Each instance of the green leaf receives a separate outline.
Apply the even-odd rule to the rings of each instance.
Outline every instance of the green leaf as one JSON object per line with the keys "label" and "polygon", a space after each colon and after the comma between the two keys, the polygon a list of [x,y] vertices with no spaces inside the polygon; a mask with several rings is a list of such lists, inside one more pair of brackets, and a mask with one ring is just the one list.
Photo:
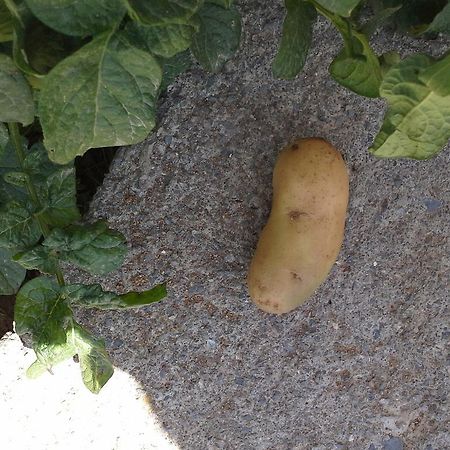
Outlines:
{"label": "green leaf", "polygon": [[185,51],[177,54],[171,58],[161,60],[160,62],[163,68],[163,75],[160,90],[163,91],[167,89],[169,85],[173,83],[177,76],[189,69],[192,65],[192,60],[191,55],[189,51]]}
{"label": "green leaf", "polygon": [[[25,151],[26,155],[23,164],[23,169],[33,180],[34,184],[47,184],[47,179],[56,172],[65,167],[55,164],[50,161],[46,150],[42,143],[38,142],[39,143],[33,144],[28,150],[25,146]],[[66,168],[72,167],[70,164]]]}
{"label": "green leaf", "polygon": [[47,187],[45,209],[46,216],[52,225],[60,227],[65,226],[79,219],[80,215],[76,203],[76,188],[75,171],[74,167],[65,167],[60,169],[48,177],[47,182]]}
{"label": "green leaf", "polygon": [[5,182],[12,185],[21,187],[25,187],[28,179],[29,178],[27,174],[26,173],[17,171],[12,171],[14,172],[8,172],[3,175],[3,178]]}
{"label": "green leaf", "polygon": [[14,64],[11,58],[0,53],[0,122],[19,122],[24,125],[28,125],[32,123],[34,119],[34,104],[29,86],[23,76]]}
{"label": "green leaf", "polygon": [[[10,144],[7,145],[7,151],[4,158],[0,160],[0,175],[10,184],[17,186],[23,186],[27,178],[31,180],[36,190],[43,209],[39,214],[45,213],[45,219],[54,226],[65,226],[80,218],[78,210],[76,206],[76,186],[75,173],[73,165],[60,166],[50,162],[43,146],[39,143],[34,145],[29,149],[26,148],[26,143],[24,142],[24,152],[26,155],[22,165],[22,170],[18,170],[19,163],[16,158],[14,150]],[[11,196],[14,198],[14,191]]]}
{"label": "green leaf", "polygon": [[128,145],[142,141],[155,126],[155,102],[162,75],[162,71],[155,59],[149,54],[132,46],[118,34],[109,31],[98,36],[71,56],[61,62],[45,77],[39,99],[39,114],[44,134],[44,144],[53,162],[66,163],[78,155],[83,155],[88,148]]}
{"label": "green leaf", "polygon": [[[4,205],[10,201],[23,202],[27,201],[28,197],[27,191],[22,187],[15,186],[8,183],[4,182],[3,177],[9,172],[20,171],[20,164],[13,146],[9,140],[4,147],[0,143],[0,206]],[[26,151],[26,143],[23,139],[23,150]],[[2,138],[2,142],[4,142],[5,135]]]}
{"label": "green leaf", "polygon": [[13,249],[16,248],[22,249],[32,246],[41,238],[41,232],[38,224],[26,207],[23,206],[19,203],[14,201],[7,204],[0,209],[0,246]]}
{"label": "green leaf", "polygon": [[6,184],[2,187],[6,198],[17,200],[27,194],[25,189],[20,187],[24,185],[27,179],[30,179],[36,190],[43,209],[36,214],[45,214],[45,219],[55,226],[64,226],[80,218],[76,203],[76,190],[74,169],[72,165],[62,166],[51,163],[44,147],[39,143],[34,145],[29,149],[24,141],[23,150],[26,155],[24,161],[20,164],[10,143],[7,144],[5,154],[0,160],[0,176],[8,183],[19,187],[14,189],[6,189]]}
{"label": "green leaf", "polygon": [[233,7],[229,9],[225,9],[213,4],[206,3],[199,11],[197,15],[200,25],[200,29],[194,36],[191,49],[194,56],[204,69],[213,72],[218,72],[237,50],[239,45],[241,30],[241,20],[238,11]]}
{"label": "green leaf", "polygon": [[0,161],[2,160],[3,154],[4,152],[9,139],[9,136],[8,131],[6,127],[3,123],[0,122]]}
{"label": "green leaf", "polygon": [[22,188],[17,187],[4,182],[0,178],[0,211],[4,210],[7,204],[13,201],[19,201],[28,202],[28,197],[26,191]]}
{"label": "green leaf", "polygon": [[283,24],[282,36],[277,55],[272,66],[274,76],[279,78],[290,79],[294,78],[302,69],[305,63],[312,37],[312,27],[317,15],[313,6],[300,0],[285,0],[285,5],[287,10],[287,14]]}
{"label": "green leaf", "polygon": [[[35,360],[27,370],[26,373],[27,377],[31,379],[34,379],[40,376],[48,370],[47,366],[38,360]],[[66,359],[68,358],[63,358]]]}
{"label": "green leaf", "polygon": [[28,76],[28,80],[33,87],[39,86],[42,75],[32,68],[29,62],[27,54],[25,50],[25,42],[27,38],[29,30],[35,26],[37,22],[35,18],[22,0],[17,1],[7,0],[5,3],[11,15],[13,24],[13,46],[12,51],[14,62],[18,69]]}
{"label": "green leaf", "polygon": [[[394,23],[399,30],[417,35],[427,31],[434,18],[442,11],[448,0],[383,0],[382,5],[386,8],[400,6],[402,7],[394,14],[393,19]],[[445,20],[445,14],[441,17]]]}
{"label": "green leaf", "polygon": [[389,69],[393,66],[399,63],[401,59],[400,55],[396,52],[392,51],[382,54],[379,59],[382,74],[383,78],[384,76]]}
{"label": "green leaf", "polygon": [[429,32],[439,32],[443,33],[450,34],[450,3],[447,4],[434,18],[432,22],[426,31]]}
{"label": "green leaf", "polygon": [[64,294],[67,298],[70,304],[80,307],[91,308],[95,308],[105,310],[110,310],[140,307],[148,305],[159,301],[167,295],[166,284],[160,284],[149,290],[141,292],[132,292],[122,295],[118,295],[112,292],[104,291],[100,285],[96,284],[91,285],[75,284],[64,286]]}
{"label": "green leaf", "polygon": [[22,0],[15,3],[8,1],[8,5],[12,19],[14,31],[13,36],[13,58],[16,65],[23,73],[28,75],[28,80],[33,87],[39,88],[42,80],[42,75],[45,74],[61,60],[81,46],[82,40],[79,38],[70,37],[60,33],[48,27],[38,20],[35,17]]}
{"label": "green leaf", "polygon": [[25,0],[28,6],[37,18],[51,28],[64,34],[76,36],[80,36],[93,35],[109,29],[113,27],[121,21],[127,11],[123,0]]}
{"label": "green leaf", "polygon": [[354,8],[359,4],[361,0],[315,0],[315,2],[325,8],[329,11],[335,14],[345,17],[350,17],[351,14]]}
{"label": "green leaf", "polygon": [[[5,143],[0,150],[0,174],[3,175],[8,172],[16,170],[20,170],[20,163],[18,159],[14,148],[11,142],[10,142],[8,134],[2,134],[2,143]],[[25,153],[27,146],[27,142],[22,138],[22,148]],[[4,142],[6,138],[6,143]]]}
{"label": "green leaf", "polygon": [[38,270],[42,273],[47,274],[54,274],[57,272],[58,262],[56,257],[51,253],[47,249],[40,245],[38,245],[31,249],[23,252],[18,253],[13,256],[13,260],[18,264],[24,268],[28,270]]}
{"label": "green leaf", "polygon": [[116,231],[109,229],[106,223],[102,221],[89,225],[73,225],[63,230],[56,228],[51,233],[45,240],[43,245],[49,249],[57,251],[60,259],[70,262],[87,271],[94,274],[105,274],[120,267],[126,254],[126,246],[125,239],[122,234]]}
{"label": "green leaf", "polygon": [[345,54],[345,49],[334,59],[330,67],[330,73],[335,80],[340,84],[360,95],[368,97],[375,98],[379,96],[379,88],[381,81],[381,69],[376,55],[373,55],[371,50],[368,50],[366,55],[362,54],[358,55],[349,56]]}
{"label": "green leaf", "polygon": [[112,376],[114,372],[114,369],[104,346],[102,347],[97,342],[92,344],[92,348],[89,352],[79,355],[79,361],[82,374],[82,378],[85,385],[93,394],[98,394],[102,388]]}
{"label": "green leaf", "polygon": [[23,165],[23,169],[30,179],[35,187],[43,210],[38,214],[45,214],[45,220],[53,226],[65,226],[79,219],[80,215],[76,205],[76,187],[75,170],[72,163],[61,167],[49,161],[47,153],[42,144],[38,143],[33,145],[27,152]]}
{"label": "green leaf", "polygon": [[386,24],[387,19],[394,15],[403,5],[399,5],[393,7],[383,8],[379,11],[376,12],[374,16],[369,19],[359,30],[364,34],[369,37],[380,27]]}
{"label": "green leaf", "polygon": [[4,0],[0,0],[0,42],[7,42],[13,40],[13,23],[11,15],[4,2]]}
{"label": "green leaf", "polygon": [[358,94],[368,97],[378,97],[382,74],[380,64],[378,58],[371,48],[366,36],[354,29],[351,23],[346,20],[334,15],[327,15],[340,32],[344,40],[344,46],[340,53],[335,58],[330,66],[330,74],[337,82]]}
{"label": "green leaf", "polygon": [[[450,95],[441,96],[439,92],[446,92],[448,88],[440,88],[438,92],[433,88],[440,79],[437,75],[441,71],[433,72],[434,65],[440,66],[441,61],[435,63],[429,56],[417,54],[407,58],[391,68],[386,74],[381,85],[380,93],[387,101],[389,106],[381,129],[375,140],[371,150],[375,156],[387,158],[402,158],[425,159],[433,157],[448,141],[450,137]],[[421,81],[421,75],[425,73],[425,81]]]}
{"label": "green leaf", "polygon": [[52,367],[74,356],[78,352],[72,340],[70,340],[72,327],[70,325],[65,332],[65,338],[64,342],[40,342],[35,344],[33,348],[36,353],[37,359],[27,370],[27,376],[31,378],[36,378],[46,371],[51,371]]}
{"label": "green leaf", "polygon": [[79,359],[80,367],[84,384],[92,392],[97,394],[106,383],[110,379],[114,372],[112,364],[106,351],[104,342],[96,338],[78,324],[74,324],[72,331],[72,335],[69,339],[76,348]]}
{"label": "green leaf", "polygon": [[419,75],[419,79],[428,86],[433,91],[437,94],[443,97],[450,95],[450,53],[446,54],[448,55],[438,61],[434,62],[431,66],[421,71]]}
{"label": "green leaf", "polygon": [[72,317],[72,313],[64,298],[61,294],[60,288],[56,282],[49,278],[43,277],[39,277],[33,279],[24,285],[19,291],[16,297],[15,309],[14,316],[16,332],[20,335],[26,333],[31,333],[34,344],[62,344],[66,342],[66,328],[68,321]]}
{"label": "green leaf", "polygon": [[149,290],[141,292],[131,292],[119,296],[122,302],[127,306],[124,307],[129,308],[142,306],[157,302],[164,298],[167,294],[166,284],[160,284]]}
{"label": "green leaf", "polygon": [[186,24],[202,5],[204,0],[154,0],[150,1],[146,0],[127,0],[129,14],[134,20],[145,24],[154,25],[171,23]]}
{"label": "green leaf", "polygon": [[40,74],[46,74],[62,60],[82,46],[82,39],[65,35],[55,31],[37,20],[32,20],[26,29],[24,40],[24,51],[27,57],[28,62],[32,69]]}
{"label": "green leaf", "polygon": [[16,293],[22,283],[24,279],[26,274],[26,270],[12,260],[12,254],[11,250],[4,248],[0,247],[0,295],[11,295]]}
{"label": "green leaf", "polygon": [[229,9],[233,4],[234,0],[207,0],[208,4],[209,3],[215,4],[224,8]]}
{"label": "green leaf", "polygon": [[192,24],[167,24],[147,26],[134,22],[129,22],[126,27],[125,32],[126,36],[131,42],[134,45],[155,55],[165,58],[169,58],[189,48],[193,35],[196,31],[196,27]]}
{"label": "green leaf", "polygon": [[103,309],[107,310],[112,309],[116,309],[124,307],[122,302],[119,299],[117,294],[113,292],[103,291],[102,287],[98,284],[87,285],[81,284],[73,284],[64,286],[64,294],[70,304],[80,307]]}
{"label": "green leaf", "polygon": [[78,354],[83,381],[86,387],[92,392],[97,394],[110,378],[113,374],[114,370],[106,351],[105,346],[103,341],[94,337],[77,323],[73,321],[67,329],[65,343],[57,343],[39,344],[35,346],[36,355],[38,359],[29,367],[27,374],[29,377],[34,378],[49,370],[55,365]]}

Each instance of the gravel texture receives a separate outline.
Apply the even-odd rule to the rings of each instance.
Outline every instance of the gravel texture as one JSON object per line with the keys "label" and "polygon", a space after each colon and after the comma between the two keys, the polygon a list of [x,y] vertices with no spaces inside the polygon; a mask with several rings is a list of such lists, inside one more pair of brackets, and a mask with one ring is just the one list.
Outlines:
{"label": "gravel texture", "polygon": [[[239,55],[215,76],[196,68],[180,78],[169,90],[160,107],[161,116],[158,131],[143,144],[120,151],[91,207],[90,218],[104,218],[126,235],[131,251],[122,269],[101,280],[106,289],[122,291],[144,289],[167,279],[170,296],[158,305],[129,312],[78,312],[82,322],[95,332],[104,336],[115,364],[139,381],[164,429],[181,450],[283,450],[380,449],[450,450],[449,374],[450,190],[448,181],[449,149],[428,162],[377,160],[366,151],[380,126],[384,110],[384,101],[364,99],[335,84],[326,69],[342,44],[333,28],[323,19],[316,25],[313,45],[304,73],[293,81],[274,80],[270,74],[283,16],[282,3],[250,0],[237,3],[243,15],[243,39]],[[247,268],[270,207],[272,169],[278,151],[295,137],[323,136],[342,151],[350,172],[351,194],[344,246],[329,277],[307,304],[290,314],[274,316],[258,311],[248,298],[245,282]],[[378,53],[398,48],[405,55],[419,50],[440,56],[449,44],[441,38],[429,43],[384,33],[373,38]],[[100,281],[72,271],[72,279]]]}

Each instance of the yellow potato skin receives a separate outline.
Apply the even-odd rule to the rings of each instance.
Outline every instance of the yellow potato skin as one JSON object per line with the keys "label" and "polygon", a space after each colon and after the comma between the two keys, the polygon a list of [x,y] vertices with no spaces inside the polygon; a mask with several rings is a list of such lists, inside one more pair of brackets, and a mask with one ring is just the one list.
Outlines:
{"label": "yellow potato skin", "polygon": [[272,209],[267,223],[262,232],[250,266],[247,281],[250,296],[256,305],[266,312],[280,314],[291,311],[306,301],[326,278],[336,259],[343,241],[345,222],[349,193],[349,180],[346,166],[340,153],[328,142],[320,138],[298,139],[282,150],[275,165],[273,176],[273,194]]}

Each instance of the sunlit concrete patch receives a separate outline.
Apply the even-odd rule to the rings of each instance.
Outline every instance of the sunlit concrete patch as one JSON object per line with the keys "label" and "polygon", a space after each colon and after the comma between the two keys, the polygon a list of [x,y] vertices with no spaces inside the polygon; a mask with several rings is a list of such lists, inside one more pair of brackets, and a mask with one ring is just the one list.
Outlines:
{"label": "sunlit concrete patch", "polygon": [[26,369],[35,359],[34,352],[24,347],[16,334],[8,333],[0,341],[0,449],[33,450],[109,449],[114,450],[177,450],[177,446],[171,443],[152,414],[145,393],[132,377],[119,369],[115,369],[115,374],[97,396],[91,393],[83,386],[78,364],[72,361],[68,361],[59,365],[54,368],[54,375],[47,373],[35,380],[28,379],[25,374]]}

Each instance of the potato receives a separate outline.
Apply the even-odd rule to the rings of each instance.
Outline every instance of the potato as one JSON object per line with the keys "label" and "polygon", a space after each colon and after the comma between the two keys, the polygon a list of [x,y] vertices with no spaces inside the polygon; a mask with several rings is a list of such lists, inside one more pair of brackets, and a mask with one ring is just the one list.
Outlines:
{"label": "potato", "polygon": [[267,312],[278,314],[289,312],[306,301],[326,278],[338,255],[343,239],[349,192],[349,181],[346,166],[339,152],[328,142],[320,138],[299,139],[282,150],[276,163],[273,175],[273,194],[272,209],[267,223],[262,232],[253,258],[249,270],[247,282],[250,296],[257,306]]}

